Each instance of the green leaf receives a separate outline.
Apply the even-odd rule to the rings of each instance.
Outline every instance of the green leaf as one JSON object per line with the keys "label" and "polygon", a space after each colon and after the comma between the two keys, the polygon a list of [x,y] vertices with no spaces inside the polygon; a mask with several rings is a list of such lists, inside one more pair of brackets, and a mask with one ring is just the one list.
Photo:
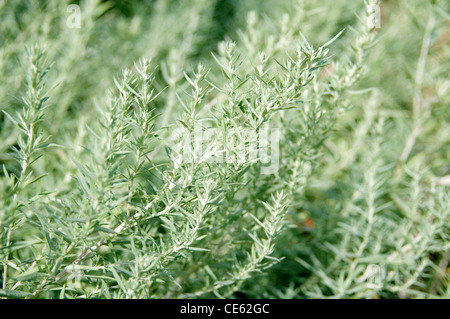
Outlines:
{"label": "green leaf", "polygon": [[31,293],[19,291],[7,289],[0,289],[0,297],[3,297],[17,299],[24,298],[31,295]]}
{"label": "green leaf", "polygon": [[39,278],[45,277],[46,275],[46,274],[38,272],[38,268],[34,268],[26,271],[16,277],[16,280],[20,281],[24,281],[33,280]]}

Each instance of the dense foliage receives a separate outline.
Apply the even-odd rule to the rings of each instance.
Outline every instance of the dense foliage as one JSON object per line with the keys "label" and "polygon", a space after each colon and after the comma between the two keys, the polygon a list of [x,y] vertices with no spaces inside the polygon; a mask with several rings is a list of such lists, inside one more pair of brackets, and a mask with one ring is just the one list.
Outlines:
{"label": "dense foliage", "polygon": [[0,8],[0,297],[14,298],[448,298],[450,249],[450,47],[450,5],[449,1],[389,0],[382,1],[308,0],[200,0],[86,1],[2,0]]}

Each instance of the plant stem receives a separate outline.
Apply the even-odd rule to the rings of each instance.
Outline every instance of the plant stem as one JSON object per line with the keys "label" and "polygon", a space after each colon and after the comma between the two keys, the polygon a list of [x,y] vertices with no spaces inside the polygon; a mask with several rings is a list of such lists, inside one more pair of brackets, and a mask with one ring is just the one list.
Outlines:
{"label": "plant stem", "polygon": [[414,95],[412,104],[413,120],[413,129],[408,138],[400,157],[399,163],[396,168],[395,173],[395,177],[399,176],[401,172],[401,167],[407,160],[415,144],[417,138],[420,134],[422,129],[424,105],[422,93],[423,81],[427,59],[431,42],[431,35],[434,25],[434,14],[430,13],[422,43],[421,51],[416,70],[414,89]]}

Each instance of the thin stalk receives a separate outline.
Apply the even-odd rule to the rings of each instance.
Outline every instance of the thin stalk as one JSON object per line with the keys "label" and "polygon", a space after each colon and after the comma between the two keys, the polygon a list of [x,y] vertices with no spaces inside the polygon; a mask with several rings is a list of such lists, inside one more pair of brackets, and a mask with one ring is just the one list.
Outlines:
{"label": "thin stalk", "polygon": [[422,129],[424,110],[425,107],[422,94],[423,80],[425,72],[426,62],[428,57],[431,40],[431,33],[434,27],[435,19],[433,13],[430,13],[422,43],[420,56],[418,62],[416,70],[414,88],[414,95],[412,104],[413,120],[413,129],[408,138],[400,157],[399,163],[396,168],[395,173],[395,177],[399,176],[402,170],[402,166],[408,159],[411,152]]}
{"label": "thin stalk", "polygon": [[[32,147],[34,144],[34,127],[31,123],[29,133],[28,153],[25,157],[23,160],[22,168],[20,177],[15,186],[15,191],[13,197],[13,202],[16,202],[22,185],[24,180],[23,179],[26,173],[28,168],[29,158],[28,154],[29,154],[33,151]],[[16,211],[16,207],[13,207],[11,214],[11,222],[8,226],[6,241],[6,247],[9,247],[11,243],[13,217],[14,217]],[[3,274],[3,279],[2,288],[5,289],[7,288],[8,265],[9,257],[9,250],[5,257],[5,262]]]}

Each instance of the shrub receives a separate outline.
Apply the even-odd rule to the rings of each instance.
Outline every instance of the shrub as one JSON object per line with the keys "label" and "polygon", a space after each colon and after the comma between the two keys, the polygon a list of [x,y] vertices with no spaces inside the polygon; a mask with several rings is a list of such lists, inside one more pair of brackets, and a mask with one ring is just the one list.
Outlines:
{"label": "shrub", "polygon": [[0,159],[3,172],[0,179],[1,296],[12,298],[196,298],[200,297],[299,298],[403,298],[448,297],[449,228],[450,208],[449,184],[448,79],[448,4],[443,2],[335,1],[223,1],[145,1],[137,3],[108,1],[53,2],[30,0],[19,3],[3,2],[2,43],[0,89],[2,100]]}

